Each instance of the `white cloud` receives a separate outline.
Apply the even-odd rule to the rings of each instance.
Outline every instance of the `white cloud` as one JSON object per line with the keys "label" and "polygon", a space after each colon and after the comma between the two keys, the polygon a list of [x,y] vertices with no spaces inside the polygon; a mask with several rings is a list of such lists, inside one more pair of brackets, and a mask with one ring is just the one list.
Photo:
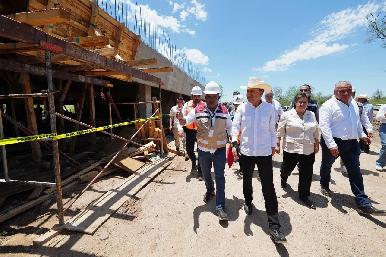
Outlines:
{"label": "white cloud", "polygon": [[299,46],[291,50],[287,51],[276,59],[267,62],[260,68],[257,70],[266,72],[273,71],[287,70],[290,66],[295,64],[300,61],[315,59],[324,56],[343,51],[351,46],[341,43],[337,43],[336,41],[344,39],[360,28],[367,26],[367,22],[366,18],[369,14],[382,8],[382,5],[370,2],[364,5],[360,5],[355,8],[349,8],[339,12],[332,13],[324,18],[320,23],[318,29],[313,34],[313,38],[300,44]]}
{"label": "white cloud", "polygon": [[207,17],[207,13],[205,9],[205,5],[201,3],[197,0],[192,0],[192,5],[193,5],[189,10],[189,12],[195,16],[197,20],[206,21]]}
{"label": "white cloud", "polygon": [[185,21],[188,16],[189,16],[189,12],[185,10],[182,10],[180,13],[180,19],[183,21]]}
{"label": "white cloud", "polygon": [[192,63],[202,65],[208,65],[209,61],[209,57],[207,56],[198,49],[191,49],[185,48],[181,50],[185,53],[185,54],[188,60],[190,60]]}
{"label": "white cloud", "polygon": [[175,2],[169,1],[169,4],[172,5],[173,9],[172,12],[175,13],[184,8],[184,6],[185,5],[181,4]]}
{"label": "white cloud", "polygon": [[197,20],[204,21],[206,21],[208,14],[206,10],[205,9],[205,5],[198,0],[191,0],[189,4],[189,2],[179,3],[171,1],[169,1],[169,3],[173,8],[172,12],[175,13],[179,11],[180,11],[179,16],[181,20],[181,21],[185,21],[190,15],[194,16]]}

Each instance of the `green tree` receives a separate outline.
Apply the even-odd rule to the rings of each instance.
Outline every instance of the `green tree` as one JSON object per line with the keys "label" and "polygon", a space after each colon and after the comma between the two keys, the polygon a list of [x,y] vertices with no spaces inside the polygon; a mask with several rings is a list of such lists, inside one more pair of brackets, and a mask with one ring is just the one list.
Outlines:
{"label": "green tree", "polygon": [[368,30],[370,34],[370,41],[375,40],[381,40],[382,44],[383,47],[386,48],[386,14],[384,11],[380,11],[376,13],[371,13],[371,14],[367,16],[368,24]]}

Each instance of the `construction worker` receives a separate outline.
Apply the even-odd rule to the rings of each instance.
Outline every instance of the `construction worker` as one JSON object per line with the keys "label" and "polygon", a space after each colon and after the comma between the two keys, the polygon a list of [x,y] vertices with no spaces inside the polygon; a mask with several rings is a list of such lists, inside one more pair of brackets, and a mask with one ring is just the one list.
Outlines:
{"label": "construction worker", "polygon": [[[202,200],[207,204],[216,195],[216,213],[221,221],[227,221],[228,219],[225,209],[225,181],[224,172],[226,160],[226,145],[228,141],[228,137],[232,124],[227,108],[223,105],[219,103],[220,94],[221,90],[219,85],[215,82],[211,81],[205,86],[205,102],[201,102],[196,106],[194,110],[184,117],[180,114],[178,117],[181,124],[190,124],[195,123],[197,127],[197,138],[199,161],[204,178],[206,187],[206,192]],[[214,168],[216,187],[216,193],[214,193],[215,189],[211,174],[212,165]]]}
{"label": "construction worker", "polygon": [[[198,180],[202,181],[202,174],[201,169],[199,165],[197,165],[197,160],[196,155],[194,150],[196,139],[197,130],[197,126],[195,122],[192,122],[183,127],[186,137],[186,152],[190,159],[192,164],[191,173],[197,173]],[[194,111],[197,105],[204,103],[201,98],[202,96],[202,89],[198,86],[194,86],[191,91],[191,100],[184,104],[184,106],[181,113],[185,116]]]}
{"label": "construction worker", "polygon": [[178,112],[182,112],[183,105],[184,103],[184,99],[180,95],[177,99],[177,104],[171,108],[170,112],[169,123],[169,128],[173,133],[175,144],[176,149],[179,154],[181,153],[180,150],[180,144],[181,142],[184,150],[185,148],[186,142],[182,126],[179,123],[178,118],[177,120],[176,115]]}
{"label": "construction worker", "polygon": [[233,107],[231,111],[230,112],[231,119],[233,120],[234,115],[238,107],[242,102],[243,104],[243,97],[240,93],[239,95],[234,95],[233,98]]}
{"label": "construction worker", "polygon": [[[269,229],[269,234],[276,243],[281,243],[286,242],[286,238],[280,230],[280,224],[278,214],[278,203],[273,180],[273,170],[272,157],[276,152],[275,148],[277,143],[275,124],[276,120],[276,112],[273,105],[262,101],[263,92],[271,90],[271,86],[255,78],[250,78],[247,87],[247,102],[240,105],[235,114],[232,125],[232,151],[236,159],[239,157],[242,164],[243,178],[243,192],[245,200],[244,209],[247,215],[251,215],[253,210],[252,202],[253,197],[252,179],[255,167],[257,164],[268,219]],[[237,147],[237,141],[240,133],[240,156],[238,156]]]}

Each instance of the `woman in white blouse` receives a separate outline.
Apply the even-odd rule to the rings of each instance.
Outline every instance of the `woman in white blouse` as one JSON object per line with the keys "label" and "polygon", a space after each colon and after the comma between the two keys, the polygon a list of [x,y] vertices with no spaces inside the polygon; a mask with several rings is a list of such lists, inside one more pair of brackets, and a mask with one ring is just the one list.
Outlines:
{"label": "woman in white blouse", "polygon": [[282,188],[285,188],[287,184],[287,180],[297,164],[299,168],[299,180],[298,189],[299,199],[307,206],[314,209],[315,207],[313,203],[309,198],[313,172],[313,165],[315,161],[315,155],[319,150],[319,145],[320,133],[317,121],[313,112],[307,110],[308,100],[306,93],[300,93],[295,96],[294,107],[282,115],[278,124],[277,137],[278,135],[278,151],[280,151],[280,146],[281,138],[283,138],[283,142],[282,146],[283,150],[283,161],[281,167],[281,184]]}

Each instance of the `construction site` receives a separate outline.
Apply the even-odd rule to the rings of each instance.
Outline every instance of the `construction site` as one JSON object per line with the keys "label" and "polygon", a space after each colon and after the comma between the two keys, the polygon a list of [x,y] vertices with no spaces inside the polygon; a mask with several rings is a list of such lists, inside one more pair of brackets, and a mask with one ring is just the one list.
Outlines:
{"label": "construction site", "polygon": [[[1,152],[0,175],[0,256],[279,256],[347,256],[347,250],[354,256],[386,256],[386,218],[362,217],[356,212],[346,177],[336,171],[332,183],[339,192],[329,199],[319,194],[317,185],[318,175],[314,174],[311,194],[317,209],[312,210],[300,205],[291,186],[285,190],[280,188],[279,170],[282,156],[274,156],[274,181],[278,193],[279,211],[283,232],[288,237],[289,245],[276,245],[268,238],[264,205],[259,184],[254,185],[259,196],[255,203],[256,209],[252,216],[244,216],[243,211],[242,177],[237,163],[224,171],[227,182],[226,196],[229,224],[218,223],[212,208],[201,201],[206,186],[190,172],[190,163],[176,151],[169,128],[169,111],[180,95],[188,102],[193,86],[204,87],[205,81],[192,65],[173,62],[175,48],[169,45],[166,49],[167,55],[158,49],[163,40],[143,24],[128,25],[128,6],[119,1],[101,0],[0,0],[0,143]],[[386,174],[373,172],[368,160],[375,161],[378,153],[373,151],[368,157],[361,155],[362,169],[368,193],[376,204],[386,202],[386,190],[383,184]],[[288,181],[294,188],[298,178],[295,173]],[[378,151],[381,142],[375,139],[371,149]],[[321,153],[316,158],[316,168],[321,162]],[[254,184],[260,178],[254,174]]]}

